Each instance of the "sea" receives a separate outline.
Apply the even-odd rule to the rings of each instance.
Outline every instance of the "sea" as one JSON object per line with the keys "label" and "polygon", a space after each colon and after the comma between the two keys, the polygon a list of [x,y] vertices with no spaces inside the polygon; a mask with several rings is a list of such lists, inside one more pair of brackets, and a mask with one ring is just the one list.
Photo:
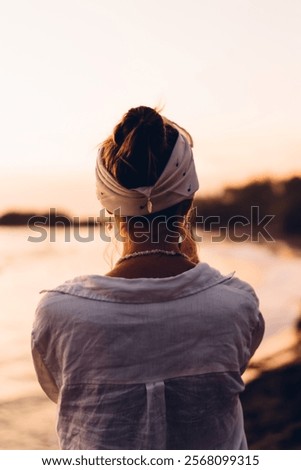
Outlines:
{"label": "sea", "polygon": [[[79,227],[76,233],[71,230],[69,234],[65,228],[45,229],[43,233],[34,232],[32,228],[18,227],[0,227],[0,360],[1,376],[0,403],[40,393],[31,359],[31,330],[36,307],[41,297],[40,291],[54,287],[79,275],[92,274],[104,274],[110,270],[121,253],[120,243],[111,235],[104,237],[98,228]],[[301,312],[301,251],[293,248],[283,242],[270,242],[266,243],[250,242],[237,243],[228,241],[214,242],[207,235],[198,245],[200,259],[226,274],[235,271],[235,275],[248,282],[253,286],[260,300],[260,307],[266,322],[266,331],[264,341],[292,325]]]}

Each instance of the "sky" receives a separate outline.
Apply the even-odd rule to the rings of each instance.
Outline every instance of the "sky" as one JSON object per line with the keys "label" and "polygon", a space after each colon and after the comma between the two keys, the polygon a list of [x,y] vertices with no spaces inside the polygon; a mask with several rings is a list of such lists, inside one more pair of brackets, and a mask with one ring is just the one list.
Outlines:
{"label": "sky", "polygon": [[109,135],[115,125],[130,107],[142,105],[162,107],[164,115],[187,129],[194,138],[194,152],[200,184],[200,194],[211,194],[228,185],[243,183],[250,179],[268,177],[282,178],[301,173],[301,1],[295,0],[126,0],[2,0],[0,20],[0,213],[9,210],[42,210],[54,207],[80,214],[92,215],[99,209],[95,194],[94,170],[97,145]]}

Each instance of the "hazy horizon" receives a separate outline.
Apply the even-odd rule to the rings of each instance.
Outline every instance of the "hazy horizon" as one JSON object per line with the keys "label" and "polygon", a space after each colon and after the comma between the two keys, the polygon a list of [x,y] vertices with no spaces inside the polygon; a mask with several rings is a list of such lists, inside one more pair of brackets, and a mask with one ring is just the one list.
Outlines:
{"label": "hazy horizon", "polygon": [[[0,217],[6,213],[12,212],[47,213],[52,208],[56,209],[57,211],[76,216],[86,217],[91,216],[97,216],[102,207],[96,197],[94,179],[88,175],[83,180],[79,177],[67,182],[63,178],[58,182],[55,176],[53,178],[53,185],[56,190],[52,192],[51,198],[47,195],[43,197],[43,189],[44,183],[42,179],[37,181],[38,186],[37,191],[41,196],[37,202],[33,197],[31,203],[29,197],[23,201],[18,201],[18,194],[9,198],[10,204],[4,204],[2,198],[3,188],[0,187]],[[200,198],[214,196],[222,196],[224,190],[230,188],[239,188],[251,183],[270,180],[276,184],[288,179],[295,177],[301,178],[301,172],[297,173],[290,173],[279,176],[263,175],[256,177],[243,180],[234,181],[224,186],[213,186],[205,191],[203,187],[196,193],[195,197]],[[24,186],[26,186],[26,181],[24,181]]]}
{"label": "hazy horizon", "polygon": [[202,195],[220,191],[223,187],[265,176],[279,178],[301,173],[301,137],[300,133],[301,111],[301,31],[300,27],[301,3],[297,0],[227,0],[200,0],[174,1],[118,0],[56,0],[41,2],[37,0],[13,0],[2,5],[0,21],[0,53],[2,69],[0,80],[1,117],[0,164],[0,211],[27,208],[37,210],[53,206],[82,213],[98,211],[99,206],[95,196],[94,169],[97,145],[106,137],[127,109],[141,104],[162,107],[164,115],[188,129],[194,139],[194,153]]}

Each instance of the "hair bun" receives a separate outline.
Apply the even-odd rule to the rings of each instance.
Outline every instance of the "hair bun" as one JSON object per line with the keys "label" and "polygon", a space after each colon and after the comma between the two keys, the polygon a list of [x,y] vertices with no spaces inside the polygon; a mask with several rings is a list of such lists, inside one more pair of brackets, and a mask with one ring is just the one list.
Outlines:
{"label": "hair bun", "polygon": [[114,129],[114,139],[117,145],[122,145],[127,136],[134,130],[137,134],[142,133],[144,138],[148,137],[158,142],[160,141],[163,146],[165,145],[165,128],[163,119],[157,111],[151,108],[145,106],[141,106],[136,108],[131,108],[124,116],[120,124]]}
{"label": "hair bun", "polygon": [[139,124],[141,125],[150,128],[150,129],[157,128],[157,130],[160,128],[164,128],[164,123],[162,118],[159,113],[155,110],[151,108],[140,106],[142,107],[136,108],[133,110],[137,112],[137,116],[139,119],[138,126]]}
{"label": "hair bun", "polygon": [[124,186],[128,188],[153,185],[163,170],[169,157],[178,133],[175,129],[166,124],[160,114],[154,109],[145,106],[141,106],[136,108],[131,108],[123,117],[121,121],[114,129],[112,137],[105,142],[106,149],[103,154],[106,167],[117,180]]}

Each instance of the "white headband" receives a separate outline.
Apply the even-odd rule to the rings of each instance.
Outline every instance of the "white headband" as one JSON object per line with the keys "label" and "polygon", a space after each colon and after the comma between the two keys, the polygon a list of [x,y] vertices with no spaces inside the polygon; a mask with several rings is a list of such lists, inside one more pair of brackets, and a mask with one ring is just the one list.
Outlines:
{"label": "white headband", "polygon": [[190,199],[198,189],[199,185],[194,163],[192,150],[188,142],[184,136],[179,133],[176,143],[164,170],[159,178],[153,186],[146,186],[133,189],[128,189],[119,184],[116,180],[104,167],[101,157],[101,152],[98,153],[96,164],[96,186],[97,196],[104,208],[113,213],[117,210],[120,216],[134,216],[145,215],[153,212],[157,212],[172,206],[186,199]]}

